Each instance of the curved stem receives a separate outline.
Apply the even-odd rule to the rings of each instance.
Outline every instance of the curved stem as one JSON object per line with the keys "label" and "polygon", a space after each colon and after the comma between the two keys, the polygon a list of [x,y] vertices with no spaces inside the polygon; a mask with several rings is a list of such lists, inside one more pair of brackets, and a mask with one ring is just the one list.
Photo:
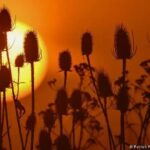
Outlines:
{"label": "curved stem", "polygon": [[[104,115],[107,126],[107,128],[108,132],[112,133],[109,123],[107,120],[107,115],[106,115],[104,107],[102,102],[101,101],[100,96],[99,98],[99,94],[95,81],[94,76],[92,71],[91,66],[89,55],[87,55],[87,60],[89,67],[91,77],[93,85],[95,89],[98,101],[100,106],[98,107],[101,107]],[[112,135],[111,138],[113,145],[114,150],[116,149],[116,148],[113,137]]]}
{"label": "curved stem", "polygon": [[[13,82],[12,75],[11,65],[10,60],[8,49],[8,45],[6,43],[6,51],[7,59],[9,67],[11,79],[11,83],[12,95],[15,108],[16,117],[17,119],[17,123],[19,131],[19,132],[21,143],[22,150],[24,150],[24,145],[22,132],[20,123],[19,116],[17,109],[17,107],[15,101],[15,94]],[[7,33],[5,33],[6,40],[7,42]]]}

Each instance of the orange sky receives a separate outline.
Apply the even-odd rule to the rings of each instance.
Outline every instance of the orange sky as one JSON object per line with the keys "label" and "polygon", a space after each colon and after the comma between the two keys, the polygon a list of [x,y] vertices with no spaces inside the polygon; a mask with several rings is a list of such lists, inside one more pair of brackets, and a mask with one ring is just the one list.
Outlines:
{"label": "orange sky", "polygon": [[[45,80],[41,86],[36,94],[38,104],[36,107],[39,112],[41,108],[45,108],[49,100],[54,97],[48,94],[53,91],[48,92],[49,88],[47,85],[47,81],[55,76],[59,79],[59,77],[62,77],[58,67],[58,55],[61,50],[68,48],[72,54],[73,58],[73,64],[79,63],[83,58],[81,55],[80,45],[81,39],[80,39],[83,32],[88,31],[93,34],[93,40],[94,45],[92,58],[92,62],[97,69],[103,68],[111,75],[113,80],[116,76],[118,77],[120,73],[119,66],[120,68],[120,61],[114,59],[113,54],[113,39],[115,28],[118,24],[124,24],[130,32],[133,31],[135,40],[135,44],[137,45],[138,49],[136,54],[132,61],[130,61],[128,65],[131,71],[131,77],[134,77],[134,75],[139,73],[142,69],[138,65],[140,61],[150,56],[150,43],[148,43],[146,36],[148,32],[150,35],[150,10],[149,8],[150,4],[150,0],[81,0],[25,0],[0,0],[0,6],[3,6],[3,4],[9,9],[13,17],[20,21],[30,25],[37,31],[40,33],[47,47],[49,54],[49,68],[47,76]],[[74,79],[74,73],[70,73],[69,77],[71,77],[70,84],[74,84]],[[24,104],[27,105],[31,102],[23,100]],[[27,108],[27,113],[31,109]],[[61,83],[61,78],[59,82]]]}

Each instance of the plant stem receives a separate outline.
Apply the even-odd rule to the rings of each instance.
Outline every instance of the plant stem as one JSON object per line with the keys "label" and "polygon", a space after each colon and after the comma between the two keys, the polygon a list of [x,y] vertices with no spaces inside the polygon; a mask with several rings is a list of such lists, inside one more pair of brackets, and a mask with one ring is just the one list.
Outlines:
{"label": "plant stem", "polygon": [[18,99],[19,95],[19,88],[20,76],[20,67],[16,68],[18,69],[18,75],[17,86],[17,90],[16,99]]}
{"label": "plant stem", "polygon": [[66,90],[67,78],[67,71],[64,71],[64,89]]}
{"label": "plant stem", "polygon": [[84,129],[83,125],[83,121],[81,119],[81,123],[80,136],[78,149],[79,150],[81,149],[81,145],[83,137],[83,129]]}
{"label": "plant stem", "polygon": [[[12,95],[15,108],[15,110],[17,121],[19,132],[21,143],[22,150],[24,150],[24,145],[22,132],[20,123],[19,116],[17,109],[17,107],[15,101],[15,95],[13,81],[12,77],[12,73],[10,59],[8,50],[8,46],[6,43],[6,51],[7,59],[9,67],[11,79],[11,83]],[[4,34],[6,34],[5,38],[6,36],[6,42],[7,40],[7,33]]]}
{"label": "plant stem", "polygon": [[5,108],[6,124],[7,128],[8,140],[10,150],[12,150],[11,135],[10,137],[9,125],[8,116],[8,112],[6,100],[6,92],[4,89],[3,94],[3,100]]}
{"label": "plant stem", "polygon": [[[31,111],[32,114],[32,117],[34,117],[35,113],[35,101],[34,88],[34,62],[31,62],[31,84],[32,98],[32,107],[31,105],[32,109],[32,113]],[[33,127],[31,131],[31,145],[30,149],[33,150],[34,148],[34,124]]]}
{"label": "plant stem", "polygon": [[72,128],[74,129],[72,129],[73,133],[73,150],[75,150],[75,109],[73,113]]}
{"label": "plant stem", "polygon": [[[101,101],[100,96],[99,98],[99,94],[95,81],[94,76],[92,71],[91,66],[89,55],[85,55],[87,56],[87,60],[89,67],[91,77],[93,85],[95,89],[97,97],[99,103],[99,107],[101,107],[104,115],[107,126],[108,133],[109,132],[112,134],[112,132],[108,121],[107,118],[103,104]],[[114,150],[116,149],[114,141],[113,136],[111,136],[111,138],[113,145]]]}

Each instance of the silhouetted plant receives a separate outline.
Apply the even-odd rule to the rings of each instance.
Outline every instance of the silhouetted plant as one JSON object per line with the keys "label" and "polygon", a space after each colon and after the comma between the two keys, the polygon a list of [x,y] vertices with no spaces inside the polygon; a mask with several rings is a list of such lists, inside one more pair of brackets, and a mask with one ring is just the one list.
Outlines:
{"label": "silhouetted plant", "polygon": [[[9,67],[11,79],[11,85],[13,100],[14,100],[15,110],[17,121],[19,132],[21,143],[22,149],[24,150],[24,146],[22,133],[21,128],[19,117],[17,109],[15,102],[15,95],[13,82],[12,77],[12,73],[10,59],[8,50],[7,39],[7,32],[11,31],[12,27],[12,23],[11,18],[9,11],[5,8],[2,8],[0,11],[0,33],[1,31],[4,35],[4,41],[2,40],[4,45],[3,46],[5,47],[7,59]],[[2,64],[2,59],[1,62]]]}
{"label": "silhouetted plant", "polygon": [[[35,113],[35,96],[34,92],[35,94],[34,87],[34,62],[39,61],[39,55],[38,40],[36,35],[35,32],[31,31],[27,33],[25,37],[24,44],[24,49],[25,59],[27,63],[30,63],[31,67],[31,83],[32,99],[32,115],[36,114]],[[33,148],[34,146],[34,128],[32,128],[31,135],[31,150],[35,149]]]}
{"label": "silhouetted plant", "polygon": [[[123,80],[122,84],[123,92],[127,91],[125,90],[126,86],[125,83],[126,79],[125,75],[126,77],[126,60],[132,58],[134,56],[135,52],[134,45],[132,46],[134,47],[132,47],[128,32],[127,32],[126,28],[121,25],[117,27],[115,34],[114,47],[115,45],[115,55],[117,59],[121,59],[122,61],[122,68]],[[121,145],[120,145],[123,149],[124,150],[125,150],[125,139],[124,122],[124,113],[126,112],[122,111],[121,110],[121,115],[120,119],[121,123],[120,122],[121,128]]]}
{"label": "silhouetted plant", "polygon": [[62,72],[63,70],[64,74],[64,88],[66,88],[67,78],[67,72],[72,70],[70,70],[71,68],[72,61],[70,52],[68,50],[64,50],[66,51],[61,52],[59,56],[59,66]]}
{"label": "silhouetted plant", "polygon": [[17,86],[17,90],[16,99],[18,99],[19,93],[20,77],[20,68],[23,67],[24,63],[24,56],[25,55],[21,54],[17,56],[15,60],[15,67],[17,67],[18,71],[18,75]]}
{"label": "silhouetted plant", "polygon": [[42,130],[40,131],[39,140],[39,146],[38,144],[37,149],[42,150],[52,150],[52,142],[49,134],[46,130]]}
{"label": "silhouetted plant", "polygon": [[107,73],[101,72],[98,74],[98,87],[99,91],[100,95],[99,93],[100,97],[102,97],[104,100],[104,107],[106,120],[107,124],[108,132],[109,142],[110,148],[111,150],[114,146],[115,148],[115,145],[112,132],[110,126],[109,119],[108,119],[107,104],[107,99],[112,96],[113,96],[112,86],[111,85],[109,77],[105,74]]}
{"label": "silhouetted plant", "polygon": [[11,31],[12,28],[11,17],[9,12],[6,8],[2,8],[0,11],[0,31],[5,32]]}

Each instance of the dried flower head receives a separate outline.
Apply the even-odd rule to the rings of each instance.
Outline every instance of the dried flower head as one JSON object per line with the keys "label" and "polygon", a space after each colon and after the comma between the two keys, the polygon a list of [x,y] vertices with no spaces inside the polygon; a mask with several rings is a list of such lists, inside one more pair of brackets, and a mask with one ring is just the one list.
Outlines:
{"label": "dried flower head", "polygon": [[59,65],[61,70],[64,71],[70,71],[71,68],[72,60],[70,52],[68,50],[64,50],[66,51],[61,52],[59,56]]}
{"label": "dried flower head", "polygon": [[17,56],[15,60],[15,66],[18,67],[23,67],[24,61],[24,56],[25,55],[21,54]]}
{"label": "dried flower head", "polygon": [[115,54],[118,59],[131,59],[129,58],[133,57],[134,53],[135,53],[133,49],[132,48],[131,43],[128,32],[127,32],[126,28],[121,25],[122,26],[118,26],[115,33],[115,42],[114,40],[115,48]]}
{"label": "dried flower head", "polygon": [[37,34],[36,36],[35,32],[31,31],[27,33],[25,37],[24,44],[24,50],[26,62],[30,62],[28,63],[34,62],[39,60],[39,52],[38,43]]}
{"label": "dried flower head", "polygon": [[65,115],[67,113],[68,99],[67,93],[66,90],[62,89],[58,90],[55,101],[56,109],[57,113],[60,115]]}
{"label": "dried flower head", "polygon": [[36,147],[40,150],[51,150],[52,148],[52,142],[50,136],[50,135],[46,130],[42,130],[40,131],[39,140],[39,145]]}
{"label": "dried flower head", "polygon": [[69,139],[66,135],[62,135],[58,137],[55,142],[57,149],[58,150],[71,150],[71,145],[69,141]]}
{"label": "dried flower head", "polygon": [[82,103],[82,94],[80,90],[77,89],[73,91],[70,99],[70,104],[73,109],[81,109]]}
{"label": "dried flower head", "polygon": [[104,98],[109,97],[113,95],[112,88],[109,78],[104,72],[100,72],[98,75],[98,85],[100,96]]}
{"label": "dried flower head", "polygon": [[92,35],[88,32],[87,32],[83,34],[82,39],[81,47],[82,51],[82,55],[90,55],[92,52]]}
{"label": "dried flower head", "polygon": [[0,31],[5,32],[11,31],[12,26],[10,13],[9,12],[6,8],[2,8],[0,11]]}
{"label": "dried flower head", "polygon": [[6,89],[4,88],[8,88],[10,84],[11,80],[11,76],[10,71],[6,66],[1,66],[0,73],[0,91],[2,91]]}
{"label": "dried flower head", "polygon": [[0,52],[4,51],[6,47],[7,42],[6,35],[7,34],[4,34],[1,30],[0,33]]}
{"label": "dried flower head", "polygon": [[126,112],[128,108],[129,104],[130,98],[128,91],[128,87],[121,87],[116,97],[117,99],[117,108],[122,112]]}

